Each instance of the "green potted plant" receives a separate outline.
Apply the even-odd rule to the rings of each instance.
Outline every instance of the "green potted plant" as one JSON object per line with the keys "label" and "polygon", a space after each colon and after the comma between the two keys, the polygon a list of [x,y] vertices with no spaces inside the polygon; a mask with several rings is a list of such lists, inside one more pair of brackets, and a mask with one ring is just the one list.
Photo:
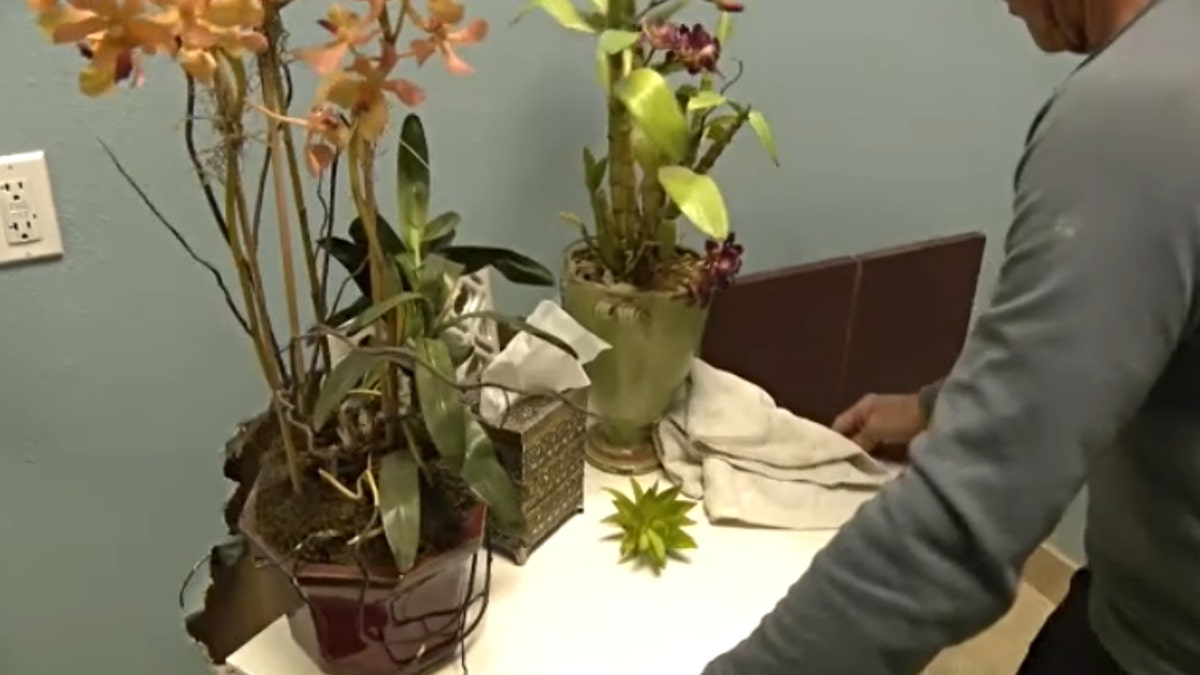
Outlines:
{"label": "green potted plant", "polygon": [[[563,307],[583,326],[613,346],[588,366],[592,407],[600,417],[588,436],[588,460],[601,469],[624,474],[646,473],[658,467],[652,432],[685,381],[702,337],[709,304],[716,293],[731,283],[741,266],[742,246],[735,241],[723,197],[710,172],[742,128],[751,127],[777,164],[775,144],[764,116],[728,95],[741,69],[730,70],[721,53],[730,36],[732,14],[743,10],[742,5],[728,0],[705,0],[718,14],[717,28],[675,22],[676,14],[691,4],[690,0],[592,0],[591,7],[583,10],[568,0],[533,0],[525,11],[540,9],[567,29],[591,35],[596,43],[597,72],[608,114],[607,153],[583,152],[583,174],[591,210],[591,227],[579,215],[563,214],[582,234],[581,242],[566,251],[562,285]],[[702,252],[683,245],[676,224],[683,215],[707,241]]]}
{"label": "green potted plant", "polygon": [[[143,81],[142,61],[154,55],[177,61],[187,82],[184,141],[210,215],[231,257],[237,281],[232,290],[216,267],[187,250],[215,276],[230,310],[252,345],[271,403],[254,432],[239,435],[256,466],[238,476],[252,483],[232,506],[237,524],[259,554],[274,561],[290,576],[306,603],[289,617],[297,639],[330,674],[421,672],[461,647],[474,578],[471,562],[481,547],[488,513],[501,525],[519,522],[514,487],[462,394],[474,384],[459,382],[454,372],[463,350],[448,335],[464,317],[452,306],[457,279],[467,270],[493,265],[518,282],[551,285],[550,271],[507,250],[449,246],[459,223],[453,212],[430,218],[429,154],[421,119],[409,113],[397,135],[387,132],[395,105],[415,107],[426,93],[397,70],[403,65],[421,66],[436,56],[456,75],[472,72],[455,49],[485,39],[487,22],[465,19],[463,6],[450,0],[366,0],[332,8],[319,25],[329,33],[326,43],[294,50],[286,48],[288,0],[26,0],[53,43],[76,46],[85,61],[78,86],[94,98]],[[381,220],[375,175],[380,151],[396,135],[398,229]],[[329,271],[334,258],[350,265],[364,296],[345,311]],[[304,114],[292,113],[294,62],[318,76],[316,99]],[[335,236],[334,213],[346,184],[356,218],[344,237]],[[110,156],[147,206],[186,245],[185,235],[151,201],[110,151]],[[270,252],[279,256],[283,296],[272,296],[263,263]],[[350,341],[350,335],[367,335],[339,359],[331,345]],[[281,303],[286,327],[277,331],[270,301]]]}

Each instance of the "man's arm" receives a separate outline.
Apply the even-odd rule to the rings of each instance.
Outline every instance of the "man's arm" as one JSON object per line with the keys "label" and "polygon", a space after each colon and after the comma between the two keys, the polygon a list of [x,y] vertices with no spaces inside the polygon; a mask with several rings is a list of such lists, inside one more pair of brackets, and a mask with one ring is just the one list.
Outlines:
{"label": "man's arm", "polygon": [[917,394],[918,400],[923,416],[927,423],[932,419],[932,415],[935,404],[944,381],[944,378],[919,389]]}
{"label": "man's arm", "polygon": [[[1011,605],[1024,561],[1052,530],[1087,476],[1089,465],[1134,414],[1170,358],[1185,329],[1195,283],[1197,247],[1196,204],[1188,193],[1200,195],[1194,171],[1198,148],[1177,148],[1184,135],[1120,125],[1120,121],[1150,119],[1131,101],[1108,101],[1085,119],[1057,120],[1062,126],[1029,153],[1019,188],[1005,261],[990,310],[980,317],[956,366],[939,393],[932,427],[914,441],[911,467],[856,514],[748,639],[707,667],[705,675],[875,675],[916,673],[944,648],[972,636],[998,619]],[[1157,121],[1169,131],[1172,120]]]}

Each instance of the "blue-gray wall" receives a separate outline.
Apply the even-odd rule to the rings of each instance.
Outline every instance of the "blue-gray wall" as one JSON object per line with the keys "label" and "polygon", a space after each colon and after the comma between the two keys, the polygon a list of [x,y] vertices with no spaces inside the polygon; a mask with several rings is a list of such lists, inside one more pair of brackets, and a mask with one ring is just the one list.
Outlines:
{"label": "blue-gray wall", "polygon": [[[200,250],[220,261],[221,254],[180,152],[181,89],[167,68],[155,68],[148,87],[94,103],[73,91],[78,60],[70,49],[47,49],[19,1],[0,1],[0,40],[6,64],[0,70],[0,153],[47,149],[66,241],[66,258],[55,264],[0,271],[0,671],[6,675],[180,675],[204,672],[180,630],[174,595],[183,573],[219,533],[219,449],[234,423],[263,402],[252,359],[208,280],[135,201],[103,157],[95,138],[109,140],[168,213],[187,228]],[[732,50],[749,66],[737,94],[766,111],[775,126],[786,168],[774,170],[747,137],[718,171],[754,270],[972,229],[991,235],[987,279],[994,269],[996,243],[1007,224],[1012,169],[1031,113],[1069,64],[1038,57],[999,3],[954,0],[757,2],[740,23]],[[510,29],[519,1],[475,3],[494,22],[491,43],[470,53],[480,73],[470,80],[451,80],[434,72],[419,77],[433,86],[425,117],[432,137],[438,198],[463,212],[476,240],[520,245],[551,264],[571,235],[553,216],[563,208],[584,212],[577,160],[581,145],[601,139],[601,112],[592,78],[590,44],[537,18]],[[501,301],[510,309],[528,309],[535,296],[507,291]]]}

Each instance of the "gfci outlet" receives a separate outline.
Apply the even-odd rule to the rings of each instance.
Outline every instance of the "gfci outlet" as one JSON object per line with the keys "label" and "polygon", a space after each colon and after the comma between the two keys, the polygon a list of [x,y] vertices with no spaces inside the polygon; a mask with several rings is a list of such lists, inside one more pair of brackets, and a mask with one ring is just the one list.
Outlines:
{"label": "gfci outlet", "polygon": [[44,151],[0,156],[0,225],[3,229],[3,236],[0,240],[0,265],[61,257],[63,248]]}

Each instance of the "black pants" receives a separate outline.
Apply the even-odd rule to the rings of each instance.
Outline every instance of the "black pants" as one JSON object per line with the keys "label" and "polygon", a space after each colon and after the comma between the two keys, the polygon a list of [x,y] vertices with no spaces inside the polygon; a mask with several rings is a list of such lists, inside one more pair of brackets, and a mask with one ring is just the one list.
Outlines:
{"label": "black pants", "polygon": [[1088,611],[1088,597],[1091,579],[1089,571],[1085,568],[1077,572],[1072,579],[1066,598],[1052,613],[1031,645],[1028,654],[1016,675],[1127,675],[1107,652],[1090,627]]}

